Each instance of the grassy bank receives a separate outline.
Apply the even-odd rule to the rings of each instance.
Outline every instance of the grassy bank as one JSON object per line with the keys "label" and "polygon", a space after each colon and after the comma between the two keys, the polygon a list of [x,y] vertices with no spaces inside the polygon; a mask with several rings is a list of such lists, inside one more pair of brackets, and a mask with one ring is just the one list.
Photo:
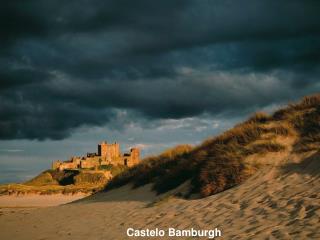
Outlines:
{"label": "grassy bank", "polygon": [[17,183],[0,185],[0,195],[9,194],[17,194],[15,195],[24,194],[72,194],[81,193],[90,194],[94,193],[103,189],[112,176],[115,176],[125,170],[125,168],[120,166],[107,166],[103,168],[98,170],[86,169],[79,169],[59,171],[55,170],[47,170],[41,173],[37,176],[23,183],[19,184]]}

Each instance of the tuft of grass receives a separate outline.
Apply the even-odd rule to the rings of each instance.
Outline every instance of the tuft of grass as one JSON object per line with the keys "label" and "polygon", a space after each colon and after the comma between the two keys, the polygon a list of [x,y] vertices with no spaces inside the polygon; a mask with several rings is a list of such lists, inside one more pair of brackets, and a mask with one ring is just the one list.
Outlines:
{"label": "tuft of grass", "polygon": [[299,103],[290,105],[290,108],[296,110],[303,110],[318,107],[320,104],[320,94],[313,94],[315,95],[305,96]]}
{"label": "tuft of grass", "polygon": [[254,115],[249,118],[246,122],[249,123],[266,123],[271,120],[272,120],[272,117],[268,114],[264,112],[256,112]]}
{"label": "tuft of grass", "polygon": [[299,141],[295,144],[294,148],[297,153],[300,153],[314,150],[318,150],[320,146],[320,104],[319,106],[315,107],[309,111],[306,112],[301,115],[298,116],[294,119],[292,119],[293,124],[296,130],[299,134]]}
{"label": "tuft of grass", "polygon": [[221,192],[239,184],[249,177],[249,176],[245,174],[249,171],[245,171],[245,166],[241,163],[239,158],[230,159],[228,158],[223,158],[222,155],[219,159],[217,157],[206,162],[202,168],[200,169],[199,176],[193,180],[194,192],[200,192],[201,196],[204,197]]}
{"label": "tuft of grass", "polygon": [[300,102],[296,103],[292,103],[288,105],[288,107],[280,109],[273,114],[272,117],[273,120],[292,120],[296,118],[296,115],[298,115],[307,110],[318,107],[320,104],[320,94],[315,94],[313,95],[304,97]]}
{"label": "tuft of grass", "polygon": [[262,143],[254,144],[249,147],[248,148],[248,155],[252,154],[263,153],[276,152],[280,152],[286,150],[285,146],[282,145],[278,143],[272,142],[264,142],[266,143]]}

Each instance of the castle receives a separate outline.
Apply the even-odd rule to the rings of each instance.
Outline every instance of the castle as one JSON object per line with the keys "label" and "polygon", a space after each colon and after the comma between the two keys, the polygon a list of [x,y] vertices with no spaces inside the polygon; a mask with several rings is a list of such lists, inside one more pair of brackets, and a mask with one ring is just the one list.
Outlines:
{"label": "castle", "polygon": [[119,143],[108,144],[107,142],[103,141],[98,146],[98,153],[87,153],[87,157],[73,157],[67,161],[62,161],[58,160],[53,162],[52,169],[61,171],[65,169],[85,169],[98,168],[102,166],[113,165],[124,165],[130,167],[140,162],[140,150],[137,148],[131,148],[129,153],[121,154],[120,147]]}

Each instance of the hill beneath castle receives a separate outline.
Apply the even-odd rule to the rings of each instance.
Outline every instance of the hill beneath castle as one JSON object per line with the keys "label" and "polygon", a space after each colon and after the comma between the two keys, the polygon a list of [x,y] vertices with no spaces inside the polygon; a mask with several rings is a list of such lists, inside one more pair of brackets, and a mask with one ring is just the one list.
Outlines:
{"label": "hill beneath castle", "polygon": [[90,169],[79,169],[61,170],[63,171],[49,169],[41,173],[37,176],[23,183],[18,183],[6,184],[0,185],[0,195],[21,195],[36,194],[43,195],[62,194],[67,195],[82,194],[89,195],[97,192],[103,190],[108,181],[114,176],[127,169],[127,167],[123,166],[119,166],[107,165],[102,169],[98,170]]}

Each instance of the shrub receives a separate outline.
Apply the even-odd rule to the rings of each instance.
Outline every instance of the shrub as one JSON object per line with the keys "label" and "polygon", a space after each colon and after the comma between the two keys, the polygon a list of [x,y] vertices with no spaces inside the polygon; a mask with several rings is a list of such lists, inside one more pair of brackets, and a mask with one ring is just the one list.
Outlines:
{"label": "shrub", "polygon": [[59,185],[63,185],[64,186],[72,184],[74,184],[74,177],[79,174],[79,170],[65,170],[61,171],[55,170],[48,170],[48,171],[57,182],[58,180]]}
{"label": "shrub", "polygon": [[95,172],[96,173],[85,172],[81,172],[76,176],[74,178],[74,183],[75,185],[86,184],[105,184],[108,180],[103,173]]}

